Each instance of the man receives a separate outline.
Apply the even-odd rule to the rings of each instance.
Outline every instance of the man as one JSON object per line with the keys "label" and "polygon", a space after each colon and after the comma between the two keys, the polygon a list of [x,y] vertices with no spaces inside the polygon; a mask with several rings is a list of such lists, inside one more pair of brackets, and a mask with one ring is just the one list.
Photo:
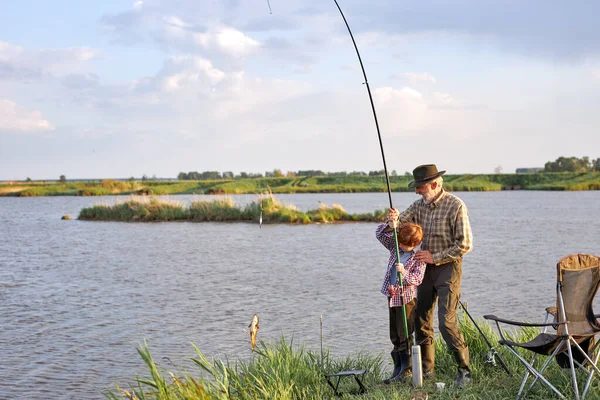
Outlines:
{"label": "man", "polygon": [[426,262],[427,266],[422,284],[418,287],[415,326],[417,343],[421,345],[423,373],[425,377],[433,376],[434,367],[434,334],[433,325],[436,300],[438,304],[439,329],[449,349],[453,354],[458,366],[458,371],[455,384],[462,387],[470,383],[471,377],[468,347],[458,327],[457,312],[460,296],[460,288],[462,273],[462,257],[472,249],[472,235],[467,209],[463,201],[443,189],[443,175],[446,171],[439,172],[434,164],[417,166],[413,171],[413,180],[408,187],[415,187],[415,193],[422,196],[400,214],[396,209],[390,209],[389,220],[389,230],[398,223],[412,222],[422,226],[424,233],[421,250],[415,254],[416,261]]}

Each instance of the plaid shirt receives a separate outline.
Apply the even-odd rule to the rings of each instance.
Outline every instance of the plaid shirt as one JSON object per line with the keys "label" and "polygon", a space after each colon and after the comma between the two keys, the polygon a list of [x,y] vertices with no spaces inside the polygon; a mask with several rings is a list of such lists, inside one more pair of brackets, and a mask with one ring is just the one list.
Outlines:
{"label": "plaid shirt", "polygon": [[411,222],[418,224],[423,228],[424,235],[421,249],[431,251],[435,265],[442,265],[460,258],[472,250],[472,233],[468,215],[468,211],[463,201],[454,195],[442,190],[441,194],[432,204],[427,204],[421,199],[416,201],[399,215],[400,223]]}
{"label": "plaid shirt", "polygon": [[[417,286],[420,285],[423,279],[426,266],[425,263],[414,260],[413,253],[404,266],[404,270],[402,274],[402,288],[399,287],[399,282],[396,283],[396,288],[400,289],[398,293],[390,299],[390,307],[396,307],[409,302],[417,296]],[[391,283],[391,274],[393,270],[396,274],[395,264],[397,263],[396,254],[396,250],[393,231],[387,232],[383,232],[388,225],[385,223],[378,226],[376,233],[377,238],[390,252],[387,269],[381,289],[381,293],[390,297],[388,289]]]}

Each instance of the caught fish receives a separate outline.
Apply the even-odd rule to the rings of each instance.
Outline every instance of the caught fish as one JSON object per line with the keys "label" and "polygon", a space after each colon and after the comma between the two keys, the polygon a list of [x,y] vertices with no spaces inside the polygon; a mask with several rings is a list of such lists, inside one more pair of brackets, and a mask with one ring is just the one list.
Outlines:
{"label": "caught fish", "polygon": [[248,328],[250,328],[249,332],[252,350],[253,349],[255,348],[256,340],[257,333],[259,329],[259,319],[257,314],[254,314],[252,318],[251,322],[248,326]]}

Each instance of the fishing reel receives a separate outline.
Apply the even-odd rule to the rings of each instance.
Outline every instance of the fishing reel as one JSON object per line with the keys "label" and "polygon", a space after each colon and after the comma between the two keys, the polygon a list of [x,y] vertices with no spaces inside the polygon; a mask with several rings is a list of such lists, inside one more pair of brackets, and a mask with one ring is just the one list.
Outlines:
{"label": "fishing reel", "polygon": [[496,352],[494,351],[489,351],[486,358],[485,363],[488,364],[493,365],[491,366],[496,367],[497,366],[495,356]]}

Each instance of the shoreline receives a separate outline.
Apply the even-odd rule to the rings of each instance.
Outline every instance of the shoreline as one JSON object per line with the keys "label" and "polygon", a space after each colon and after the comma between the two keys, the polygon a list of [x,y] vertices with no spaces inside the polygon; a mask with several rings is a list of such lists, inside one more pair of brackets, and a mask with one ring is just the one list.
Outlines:
{"label": "shoreline", "polygon": [[[0,182],[0,197],[72,196],[149,195],[167,195],[190,194],[207,195],[258,194],[266,192],[276,194],[322,193],[374,193],[387,192],[386,176],[341,176],[260,178],[194,181],[188,180],[129,180],[125,181],[110,179],[91,181],[41,182]],[[462,175],[444,175],[444,188],[451,192],[506,191],[589,191],[600,190],[600,172],[588,172],[586,173],[534,173],[530,174]],[[411,176],[390,176],[391,192],[414,192],[413,188],[408,188]]]}

